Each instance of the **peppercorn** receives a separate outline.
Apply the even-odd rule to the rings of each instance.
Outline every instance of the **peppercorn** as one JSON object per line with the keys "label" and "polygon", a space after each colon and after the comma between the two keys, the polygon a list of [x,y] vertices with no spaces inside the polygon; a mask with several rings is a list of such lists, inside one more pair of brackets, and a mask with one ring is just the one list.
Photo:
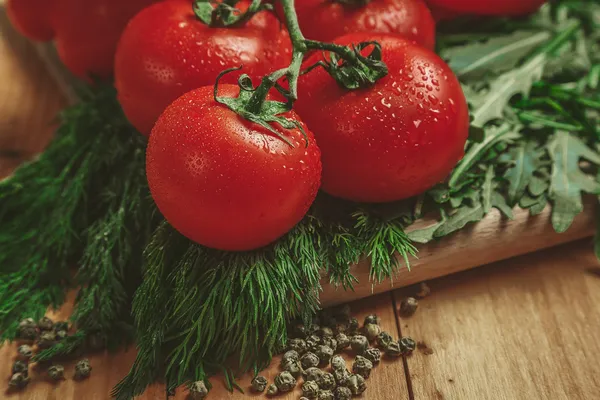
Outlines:
{"label": "peppercorn", "polygon": [[348,380],[347,386],[350,390],[353,395],[358,396],[363,393],[366,389],[366,384],[365,380],[362,376],[358,374],[355,374],[350,376]]}
{"label": "peppercorn", "polygon": [[316,382],[320,389],[325,390],[332,390],[335,388],[336,384],[335,378],[332,373],[326,372],[317,377]]}
{"label": "peppercorn", "polygon": [[28,318],[23,320],[19,323],[18,331],[17,333],[19,338],[26,340],[35,340],[38,335],[38,330],[37,326],[35,322],[32,318]]}
{"label": "peppercorn", "polygon": [[386,347],[385,351],[388,356],[397,357],[401,356],[402,354],[402,350],[399,343],[395,341],[393,341]]}
{"label": "peppercorn", "polygon": [[36,328],[37,330],[37,325],[33,319],[31,318],[27,318],[19,322],[19,328],[29,327],[32,328]]}
{"label": "peppercorn", "polygon": [[352,393],[350,389],[346,387],[342,386],[338,386],[334,391],[335,399],[338,400],[351,400],[352,397]]}
{"label": "peppercorn", "polygon": [[12,375],[9,382],[9,386],[13,388],[19,389],[23,389],[24,388],[29,384],[30,380],[30,379],[27,374],[20,372],[21,373],[16,373]]}
{"label": "peppercorn", "polygon": [[300,360],[303,368],[307,369],[311,367],[316,367],[319,365],[320,361],[319,357],[315,354],[311,352],[307,352],[302,356]]}
{"label": "peppercorn", "polygon": [[353,317],[349,319],[348,326],[347,334],[354,334],[358,331],[359,327],[359,323],[357,319]]}
{"label": "peppercorn", "polygon": [[351,349],[360,354],[363,352],[368,348],[369,344],[368,340],[365,336],[359,335],[354,335],[350,340]]}
{"label": "peppercorn", "polygon": [[54,323],[54,329],[56,332],[60,331],[64,331],[68,332],[69,328],[69,323],[65,321],[59,321]]}
{"label": "peppercorn", "polygon": [[305,351],[306,353],[307,345],[304,339],[290,339],[288,343],[288,349],[296,351],[299,355],[304,353]]}
{"label": "peppercorn", "polygon": [[294,378],[298,378],[302,375],[303,371],[303,369],[299,360],[291,360],[282,366],[282,370],[289,372]]}
{"label": "peppercorn", "polygon": [[332,338],[334,335],[333,330],[329,327],[321,327],[321,329],[319,331],[319,335],[323,338]]}
{"label": "peppercorn", "polygon": [[332,357],[331,361],[331,365],[333,370],[338,370],[345,369],[346,367],[346,363],[344,359],[341,355],[336,355]]}
{"label": "peppercorn", "polygon": [[319,336],[315,335],[310,335],[306,340],[306,350],[311,352],[315,350],[317,346],[321,344],[322,340]]}
{"label": "peppercorn", "polygon": [[363,328],[364,335],[366,336],[369,341],[370,342],[374,341],[378,336],[381,332],[381,328],[379,325],[373,324],[366,324]]}
{"label": "peppercorn", "polygon": [[284,354],[282,358],[281,363],[282,366],[287,363],[291,361],[297,361],[301,358],[300,357],[299,353],[295,350],[290,350],[285,353]]}
{"label": "peppercorn", "polygon": [[56,336],[55,332],[51,331],[46,331],[42,332],[37,342],[37,344],[38,348],[42,349],[46,349],[52,347],[56,342]]}
{"label": "peppercorn", "polygon": [[267,393],[268,396],[274,396],[278,394],[280,392],[275,384],[271,384],[268,388]]}
{"label": "peppercorn", "polygon": [[208,394],[208,390],[204,382],[205,381],[197,381],[189,385],[189,394],[190,400],[202,400],[206,398]]}
{"label": "peppercorn", "polygon": [[336,351],[341,351],[348,347],[350,344],[350,339],[347,335],[343,333],[339,333],[335,338],[337,346],[336,347]]}
{"label": "peppercorn", "polygon": [[416,343],[412,338],[408,337],[404,337],[399,341],[399,345],[401,350],[403,354],[409,354],[413,352],[416,348]]}
{"label": "peppercorn", "polygon": [[303,377],[304,381],[315,381],[325,372],[320,369],[315,367],[311,367],[306,369],[305,369],[303,373]]}
{"label": "peppercorn", "polygon": [[389,344],[393,342],[393,338],[392,337],[389,333],[382,331],[377,337],[377,342],[379,346],[385,349],[389,346]]}
{"label": "peppercorn", "polygon": [[419,285],[419,289],[417,293],[416,294],[417,297],[421,299],[427,297],[431,293],[431,289],[429,287],[425,282],[421,282]]}
{"label": "peppercorn", "polygon": [[356,374],[361,375],[363,378],[368,379],[373,368],[373,363],[365,357],[359,355],[355,359],[352,368],[353,373]]}
{"label": "peppercorn", "polygon": [[29,360],[33,355],[33,351],[30,345],[20,345],[17,350],[20,357],[25,360]]}
{"label": "peppercorn", "polygon": [[343,323],[338,322],[333,329],[335,335],[336,334],[337,335],[341,333],[345,333],[348,331],[349,327],[348,323],[341,322]]}
{"label": "peppercorn", "polygon": [[48,374],[51,379],[55,381],[58,381],[64,379],[64,367],[61,365],[54,365],[48,368]]}
{"label": "peppercorn", "polygon": [[333,349],[331,347],[324,345],[322,345],[317,347],[316,353],[315,353],[319,360],[319,364],[325,365],[329,364],[334,353]]}
{"label": "peppercorn", "polygon": [[54,331],[56,332],[55,339],[59,341],[65,339],[68,335],[66,331],[60,330],[62,331]]}
{"label": "peppercorn", "polygon": [[88,359],[84,359],[76,363],[75,370],[74,379],[78,380],[82,380],[87,378],[91,375],[92,368]]}
{"label": "peppercorn", "polygon": [[381,352],[379,349],[375,348],[369,348],[362,354],[363,356],[374,364],[378,364],[380,362],[381,356]]}
{"label": "peppercorn", "polygon": [[50,318],[46,317],[42,317],[38,322],[38,328],[43,331],[46,331],[53,330],[54,324],[54,323]]}
{"label": "peppercorn", "polygon": [[12,371],[13,374],[19,373],[23,373],[27,375],[28,375],[28,367],[29,369],[28,363],[20,360],[13,362]]}
{"label": "peppercorn", "polygon": [[337,385],[340,386],[345,386],[351,374],[350,373],[345,367],[344,369],[334,370],[333,369],[332,375],[333,375]]}
{"label": "peppercorn", "polygon": [[330,348],[335,352],[337,349],[337,340],[332,337],[327,337],[322,339],[322,345],[326,346]]}
{"label": "peppercorn", "polygon": [[321,390],[318,395],[317,400],[335,400],[335,398],[333,392],[330,390]]}
{"label": "peppercorn", "polygon": [[263,376],[257,376],[255,377],[254,377],[251,383],[252,389],[255,392],[260,393],[264,392],[266,388],[268,383],[267,379]]}
{"label": "peppercorn", "polygon": [[378,316],[374,314],[369,314],[371,315],[367,315],[364,320],[364,325],[372,324],[379,325],[380,321],[380,320]]}
{"label": "peppercorn", "polygon": [[316,399],[317,396],[319,391],[319,387],[315,381],[308,381],[303,383],[302,388],[302,395],[309,399]]}
{"label": "peppercorn", "polygon": [[287,371],[283,371],[275,377],[274,382],[280,392],[288,392],[292,390],[296,386],[297,382],[295,378]]}
{"label": "peppercorn", "polygon": [[400,307],[400,315],[404,317],[409,317],[415,314],[416,311],[418,307],[418,302],[415,298],[411,297],[407,297],[407,298],[402,299]]}

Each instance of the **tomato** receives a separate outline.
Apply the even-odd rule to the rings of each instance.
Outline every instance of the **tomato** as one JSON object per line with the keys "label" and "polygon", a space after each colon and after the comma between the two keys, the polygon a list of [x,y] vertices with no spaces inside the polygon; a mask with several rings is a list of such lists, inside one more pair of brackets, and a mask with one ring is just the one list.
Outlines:
{"label": "tomato", "polygon": [[440,7],[448,10],[471,14],[488,15],[499,15],[516,16],[528,14],[534,12],[547,2],[547,0],[496,0],[492,1],[478,0],[427,0],[431,5]]}
{"label": "tomato", "polygon": [[[334,42],[345,45],[374,40],[382,44],[383,58],[389,69],[389,74],[370,87],[352,91],[345,91],[320,67],[300,78],[296,111],[314,133],[322,153],[323,170],[322,189],[334,196],[361,202],[386,202],[412,197],[425,191],[444,179],[462,157],[469,128],[469,117],[467,103],[458,80],[444,61],[431,51],[395,35],[356,33],[337,38]],[[315,53],[306,63],[313,64],[324,56]]]}
{"label": "tomato", "polygon": [[38,41],[48,41],[53,39],[54,35],[54,30],[51,23],[48,11],[53,9],[54,5],[52,0],[8,0],[6,3],[6,8],[9,19],[18,31],[25,36]]}
{"label": "tomato", "polygon": [[[119,100],[130,122],[143,134],[149,134],[157,118],[170,103],[183,94],[198,87],[214,84],[217,76],[224,69],[243,65],[243,72],[258,79],[272,71],[289,65],[291,58],[291,44],[287,32],[274,14],[267,11],[259,12],[241,27],[231,28],[214,28],[207,26],[197,19],[188,0],[174,0],[154,5],[144,10],[133,19],[122,36],[116,56],[115,77]],[[239,75],[230,74],[223,78],[223,83],[235,83]],[[247,7],[247,2],[237,4],[240,8]]]}
{"label": "tomato", "polygon": [[70,71],[81,77],[109,77],[113,75],[115,53],[118,41],[128,21],[139,11],[158,0],[94,0],[90,1],[72,0],[59,0],[56,7],[54,24],[56,33],[56,46],[60,57]]}
{"label": "tomato", "polygon": [[339,36],[352,32],[372,32],[395,33],[400,34],[428,48],[433,49],[435,44],[435,23],[427,6],[422,0],[374,0],[363,6],[355,6],[329,0],[305,0],[297,2],[297,10],[298,18],[302,30],[306,38],[323,41],[330,41]]}
{"label": "tomato", "polygon": [[[244,119],[213,99],[213,86],[207,86],[187,93],[170,105],[159,118],[152,131],[147,152],[147,175],[152,195],[159,209],[172,226],[191,240],[206,246],[223,250],[236,251],[255,249],[271,243],[294,227],[306,214],[318,191],[321,172],[320,153],[312,133],[305,128],[308,144],[300,129],[279,130],[294,146],[292,147],[261,126]],[[219,85],[219,96],[232,97],[240,93],[236,85]],[[293,111],[284,115],[289,119],[300,120]]]}

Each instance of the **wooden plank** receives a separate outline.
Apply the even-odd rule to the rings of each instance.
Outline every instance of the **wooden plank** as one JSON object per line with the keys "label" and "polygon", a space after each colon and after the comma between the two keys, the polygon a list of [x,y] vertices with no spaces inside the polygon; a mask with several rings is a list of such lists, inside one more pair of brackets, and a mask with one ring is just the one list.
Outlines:
{"label": "wooden plank", "polygon": [[[89,357],[93,368],[92,376],[84,382],[76,382],[71,379],[74,370],[73,363],[65,363],[67,380],[55,385],[45,379],[45,371],[33,369],[31,385],[21,393],[6,393],[6,399],[23,400],[51,399],[55,400],[78,399],[108,399],[110,390],[126,375],[135,356],[135,351],[110,355],[105,353]],[[393,360],[384,359],[380,366],[376,367],[367,383],[369,387],[362,398],[372,399],[393,399],[398,400],[409,399],[403,363],[399,359]],[[397,335],[396,321],[390,295],[386,294],[377,296],[352,304],[353,313],[361,322],[367,314],[375,313],[380,317],[382,328],[395,336]],[[218,377],[214,379],[214,387],[209,398],[234,400],[260,396],[249,391],[251,376],[247,375],[239,379],[240,386],[246,391],[245,395],[238,392],[229,393]],[[139,400],[163,400],[165,396],[164,387],[156,384],[142,396]],[[16,344],[4,346],[0,350],[0,360],[12,360],[16,353]],[[71,299],[63,308],[50,316],[56,319],[66,319],[70,313],[73,293]],[[279,369],[279,356],[263,374],[272,382]],[[301,392],[299,384],[295,391],[287,395],[276,397],[283,400],[294,400],[300,397]],[[10,376],[11,363],[0,363],[0,376]],[[353,355],[350,350],[344,353],[350,369]],[[186,398],[185,390],[180,390],[175,397],[176,400],[182,400]]]}
{"label": "wooden plank", "polygon": [[[588,400],[600,398],[600,343],[597,336],[600,331],[600,266],[591,250],[589,239],[573,244],[567,245],[543,252],[529,255],[430,282],[432,294],[421,302],[417,312],[413,317],[400,320],[403,333],[425,343],[434,353],[428,356],[418,351],[409,359],[411,379],[416,399],[461,400],[518,400],[541,399],[564,400]],[[400,290],[394,293],[398,301],[411,290]]]}

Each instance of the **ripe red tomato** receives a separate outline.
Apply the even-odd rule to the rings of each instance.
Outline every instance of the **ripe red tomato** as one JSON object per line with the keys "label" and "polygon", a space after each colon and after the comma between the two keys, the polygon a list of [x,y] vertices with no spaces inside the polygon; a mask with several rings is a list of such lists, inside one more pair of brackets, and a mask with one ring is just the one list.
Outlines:
{"label": "ripe red tomato", "polygon": [[59,0],[57,4],[55,13],[54,24],[56,35],[56,45],[60,57],[70,71],[81,77],[88,77],[92,76],[109,77],[113,74],[115,54],[118,41],[129,20],[137,13],[145,7],[158,0],[94,0],[90,1],[72,0]]}
{"label": "ripe red tomato", "polygon": [[7,13],[10,20],[17,30],[22,34],[33,40],[42,41],[48,41],[53,39],[54,35],[54,30],[50,21],[50,13],[54,6],[52,0],[7,0],[6,5]]}
{"label": "ripe red tomato", "polygon": [[[305,129],[308,139],[308,147],[304,136],[299,129],[281,131],[294,147],[281,140],[266,129],[239,116],[213,99],[213,86],[207,86],[187,93],[171,104],[159,118],[150,136],[147,154],[147,175],[152,195],[159,209],[172,226],[190,239],[208,247],[233,251],[249,250],[267,245],[286,233],[303,218],[316,196],[320,183],[321,170],[320,153],[311,132]],[[239,93],[238,86],[225,84],[219,86],[219,96],[232,97]],[[290,119],[299,120],[294,111],[284,115]]]}
{"label": "ripe red tomato", "polygon": [[478,0],[427,0],[431,4],[448,10],[471,14],[488,15],[501,15],[516,16],[528,14],[533,12],[547,2],[547,0],[496,0],[492,1]]}
{"label": "ripe red tomato", "polygon": [[[340,87],[323,69],[316,69],[300,78],[296,110],[314,133],[322,153],[323,171],[322,183],[323,190],[337,197],[366,202],[386,202],[407,198],[421,193],[443,180],[462,157],[469,127],[468,107],[459,82],[448,66],[433,52],[395,35],[356,33],[337,38],[334,42],[345,45],[374,40],[382,45],[383,58],[390,72],[372,87],[348,92]],[[323,55],[315,54],[306,64],[314,64]]]}
{"label": "ripe red tomato", "polygon": [[[119,100],[130,122],[142,133],[148,135],[158,117],[170,103],[183,94],[198,87],[214,84],[217,76],[224,69],[243,65],[243,72],[257,79],[276,69],[287,66],[291,58],[291,44],[287,32],[274,14],[266,11],[258,13],[241,27],[233,28],[211,28],[199,21],[193,13],[191,2],[187,0],[173,0],[154,5],[142,11],[129,24],[121,39],[116,57],[115,74]],[[224,83],[236,83],[238,75],[230,74],[223,78]],[[237,5],[246,8],[248,3],[244,2]]]}
{"label": "ripe red tomato", "polygon": [[297,3],[297,12],[300,25],[305,36],[310,39],[325,41],[330,41],[341,35],[353,32],[375,32],[400,34],[428,48],[433,49],[435,45],[435,22],[426,4],[421,0],[374,0],[363,6],[351,6],[328,0],[304,0]]}

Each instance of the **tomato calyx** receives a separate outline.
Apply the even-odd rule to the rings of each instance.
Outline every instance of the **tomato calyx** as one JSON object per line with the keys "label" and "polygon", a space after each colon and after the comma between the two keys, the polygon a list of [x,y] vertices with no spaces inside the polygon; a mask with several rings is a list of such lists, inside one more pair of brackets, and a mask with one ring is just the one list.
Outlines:
{"label": "tomato calyx", "polygon": [[199,20],[210,27],[230,27],[242,25],[258,12],[265,10],[273,10],[272,4],[265,3],[261,0],[253,0],[246,11],[243,12],[236,6],[239,0],[225,0],[221,1],[209,0],[193,0],[193,7],[194,13]]}
{"label": "tomato calyx", "polygon": [[[292,143],[284,134],[273,126],[278,125],[285,130],[299,129],[305,137],[306,146],[308,146],[308,137],[301,123],[296,120],[289,119],[281,115],[291,110],[293,102],[288,98],[289,92],[280,86],[277,82],[283,72],[279,72],[263,77],[261,84],[254,89],[251,78],[246,74],[242,74],[238,80],[238,85],[240,89],[238,97],[222,97],[218,95],[219,82],[222,77],[228,73],[240,70],[243,67],[238,67],[225,70],[219,74],[214,89],[214,97],[215,101],[226,106],[234,112],[247,120],[262,126],[291,147],[295,147]],[[267,95],[272,88],[275,88],[289,100],[285,102],[273,100],[268,100]]]}
{"label": "tomato calyx", "polygon": [[[340,55],[335,52],[330,52],[329,61],[320,61],[309,67],[302,73],[306,73],[315,68],[322,67],[332,76],[341,87],[348,90],[354,90],[370,86],[388,74],[388,70],[387,66],[382,60],[382,56],[381,45],[376,42],[361,42],[349,48],[345,47],[350,51],[343,52],[346,54]],[[363,56],[361,52],[372,45],[372,49],[367,56]]]}

